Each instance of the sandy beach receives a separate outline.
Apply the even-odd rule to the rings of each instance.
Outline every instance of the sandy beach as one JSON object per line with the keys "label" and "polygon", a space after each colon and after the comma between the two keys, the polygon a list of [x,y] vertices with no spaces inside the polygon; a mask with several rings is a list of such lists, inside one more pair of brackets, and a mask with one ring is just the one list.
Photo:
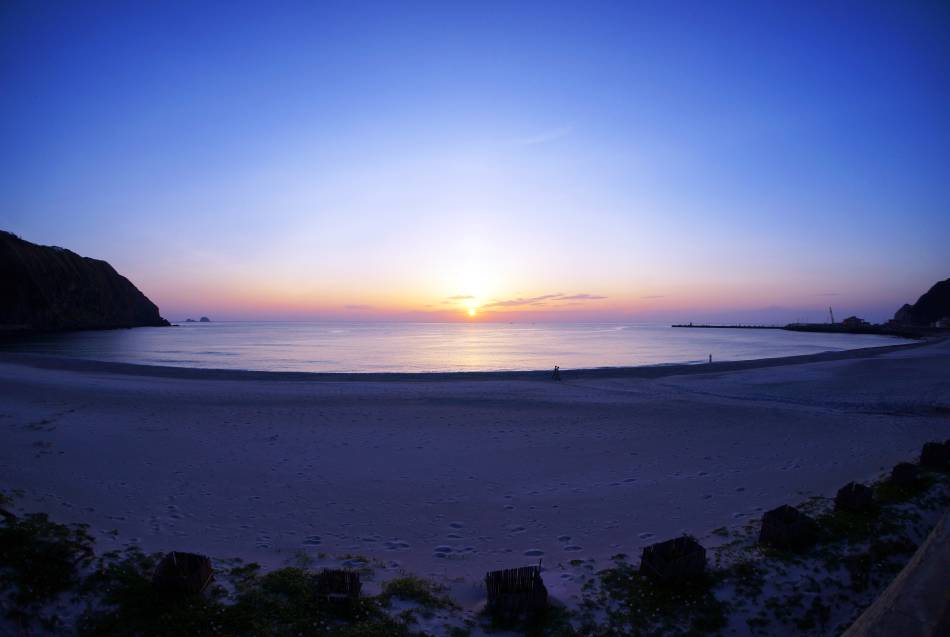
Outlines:
{"label": "sandy beach", "polygon": [[182,549],[280,566],[303,552],[319,560],[351,554],[366,555],[395,573],[403,569],[450,583],[459,601],[476,603],[485,570],[544,561],[550,593],[566,601],[577,591],[568,564],[572,559],[606,560],[617,552],[638,555],[641,546],[687,532],[712,543],[712,529],[737,525],[778,504],[831,495],[846,481],[874,479],[898,461],[915,457],[924,441],[950,438],[950,342],[944,341],[778,360],[577,374],[565,369],[562,383],[539,376],[331,377],[152,368],[0,354],[0,490],[17,494],[17,511],[46,511],[57,521],[89,523],[103,549],[136,543],[147,551]]}

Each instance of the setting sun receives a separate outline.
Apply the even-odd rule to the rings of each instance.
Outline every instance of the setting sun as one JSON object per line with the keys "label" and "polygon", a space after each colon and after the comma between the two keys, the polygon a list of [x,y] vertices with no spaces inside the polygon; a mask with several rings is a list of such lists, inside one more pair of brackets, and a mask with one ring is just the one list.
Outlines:
{"label": "setting sun", "polygon": [[470,307],[467,311],[469,317],[474,317],[476,314],[476,310],[474,307]]}

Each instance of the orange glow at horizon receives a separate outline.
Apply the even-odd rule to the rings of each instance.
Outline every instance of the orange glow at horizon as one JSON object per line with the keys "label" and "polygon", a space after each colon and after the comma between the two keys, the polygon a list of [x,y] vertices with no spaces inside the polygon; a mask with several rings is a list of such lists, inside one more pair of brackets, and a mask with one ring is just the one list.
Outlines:
{"label": "orange glow at horizon", "polygon": [[[807,285],[800,283],[766,294],[761,291],[764,281],[704,281],[685,284],[670,280],[649,279],[635,285],[621,286],[606,280],[595,286],[582,286],[583,281],[545,280],[500,280],[478,269],[462,267],[446,280],[441,277],[423,280],[395,277],[382,284],[360,286],[350,274],[323,279],[299,278],[290,274],[270,279],[259,273],[241,272],[240,280],[214,276],[211,270],[199,270],[183,283],[180,279],[142,277],[141,288],[147,291],[171,321],[195,314],[241,320],[309,320],[319,318],[347,320],[404,320],[486,322],[529,320],[594,320],[644,317],[686,321],[706,313],[733,309],[741,315],[772,305],[797,307],[781,319],[817,318],[828,304],[820,305]],[[854,299],[836,298],[836,306],[863,301],[857,292]]]}

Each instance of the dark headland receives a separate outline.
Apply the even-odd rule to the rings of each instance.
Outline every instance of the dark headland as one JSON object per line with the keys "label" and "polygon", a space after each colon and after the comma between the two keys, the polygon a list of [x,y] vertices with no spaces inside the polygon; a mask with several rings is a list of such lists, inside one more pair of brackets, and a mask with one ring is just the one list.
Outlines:
{"label": "dark headland", "polygon": [[721,324],[706,324],[692,323],[671,325],[675,328],[761,329],[781,329],[790,331],[871,334],[918,338],[936,333],[944,333],[950,329],[950,277],[935,284],[913,304],[905,304],[895,314],[893,318],[884,323],[878,324],[870,323],[857,316],[851,316],[839,322],[817,323],[793,323],[785,325]]}
{"label": "dark headland", "polygon": [[0,231],[0,334],[46,331],[127,328],[145,326],[169,326],[168,322],[160,316],[158,307],[107,262],[79,255],[67,249],[30,243],[9,232]]}

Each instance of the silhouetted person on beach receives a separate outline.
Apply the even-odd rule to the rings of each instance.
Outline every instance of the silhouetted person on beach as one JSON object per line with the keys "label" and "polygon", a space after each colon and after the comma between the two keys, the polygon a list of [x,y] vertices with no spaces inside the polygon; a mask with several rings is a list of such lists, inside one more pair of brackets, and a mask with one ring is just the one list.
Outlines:
{"label": "silhouetted person on beach", "polygon": [[560,369],[558,365],[555,365],[554,368],[553,375],[553,379],[560,382],[561,378],[560,373],[559,369]]}

